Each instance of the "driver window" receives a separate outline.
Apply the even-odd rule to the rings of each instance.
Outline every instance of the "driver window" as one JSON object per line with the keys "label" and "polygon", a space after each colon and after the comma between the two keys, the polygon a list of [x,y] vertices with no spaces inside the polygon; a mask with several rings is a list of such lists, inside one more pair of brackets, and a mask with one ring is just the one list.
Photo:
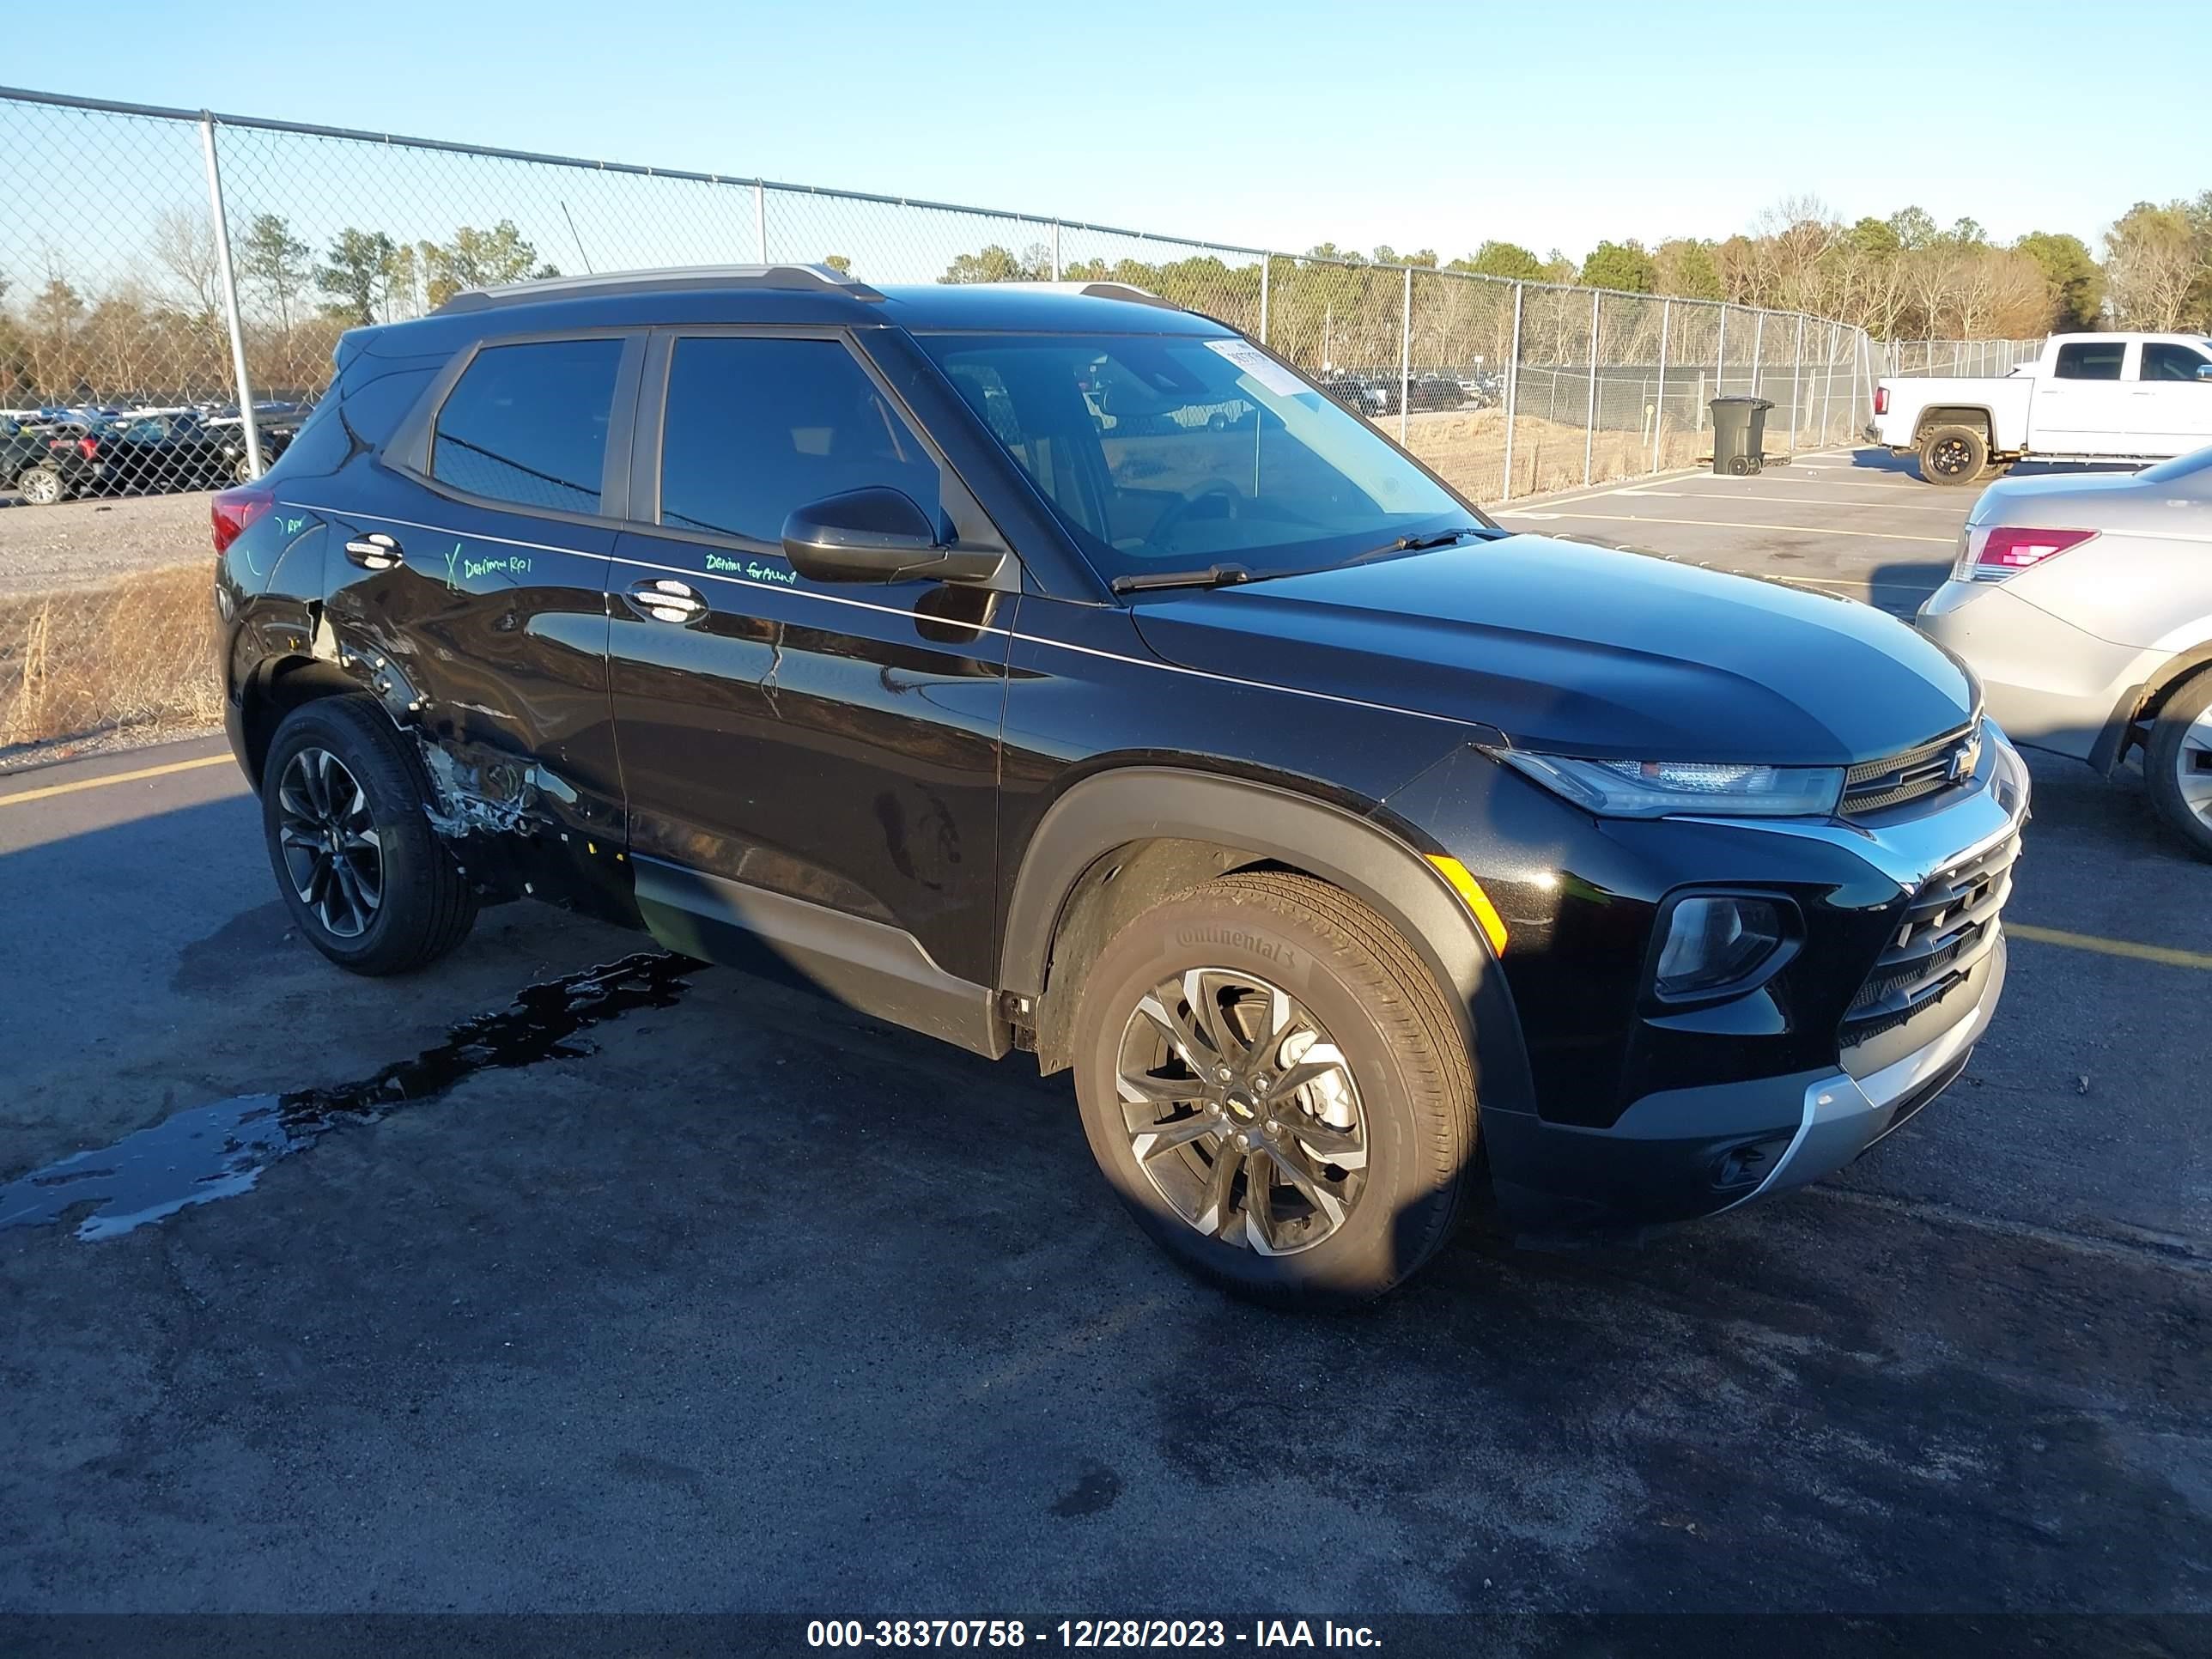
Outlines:
{"label": "driver window", "polygon": [[2209,361],[2204,356],[2185,345],[2165,342],[2147,342],[2142,346],[2138,379],[2147,381],[2178,381],[2196,382],[2200,370]]}
{"label": "driver window", "polygon": [[847,349],[836,340],[711,336],[676,340],[669,374],[662,438],[660,521],[663,526],[719,534],[780,547],[783,521],[793,509],[824,497],[873,485],[899,489],[934,518],[941,505],[940,474],[935,461]]}

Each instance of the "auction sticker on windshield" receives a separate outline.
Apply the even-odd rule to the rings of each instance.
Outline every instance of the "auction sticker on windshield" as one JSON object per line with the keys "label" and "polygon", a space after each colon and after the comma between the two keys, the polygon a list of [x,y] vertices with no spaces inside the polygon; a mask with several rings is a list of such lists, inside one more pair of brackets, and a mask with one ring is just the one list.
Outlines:
{"label": "auction sticker on windshield", "polygon": [[1264,390],[1281,395],[1297,395],[1314,392],[1291,371],[1246,341],[1240,339],[1207,339],[1203,343],[1247,374]]}

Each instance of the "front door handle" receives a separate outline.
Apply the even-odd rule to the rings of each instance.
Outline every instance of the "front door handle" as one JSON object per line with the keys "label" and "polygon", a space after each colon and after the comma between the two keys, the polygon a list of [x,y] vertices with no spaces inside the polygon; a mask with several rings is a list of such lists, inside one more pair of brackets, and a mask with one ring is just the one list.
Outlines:
{"label": "front door handle", "polygon": [[368,570],[383,570],[397,568],[404,562],[404,556],[398,543],[388,535],[378,532],[349,540],[345,544],[344,550],[349,560]]}
{"label": "front door handle", "polygon": [[709,605],[698,592],[683,581],[667,578],[642,579],[632,584],[624,597],[634,609],[650,620],[682,625],[698,622],[707,616]]}

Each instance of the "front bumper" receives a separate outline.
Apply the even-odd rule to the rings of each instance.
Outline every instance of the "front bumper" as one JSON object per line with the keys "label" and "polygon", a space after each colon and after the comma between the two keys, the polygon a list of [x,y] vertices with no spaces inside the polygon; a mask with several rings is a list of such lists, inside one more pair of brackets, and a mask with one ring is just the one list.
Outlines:
{"label": "front bumper", "polygon": [[[2001,913],[1961,964],[1956,981],[1883,1036],[1826,1050],[1826,1063],[1784,1074],[1661,1089],[1632,1100],[1609,1124],[1579,1124],[1522,1112],[1486,1111],[1483,1126],[1494,1189],[1505,1220],[1523,1237],[1618,1231],[1694,1218],[1816,1181],[1842,1167],[1914,1115],[1959,1075],[1990,1023],[2004,987],[2007,960]],[[1908,895],[1932,894],[2019,835],[2029,805],[2026,766],[1993,725],[1983,785],[1952,805],[1875,830],[1821,822],[1772,819],[1760,828],[1775,835],[1844,845]]]}
{"label": "front bumper", "polygon": [[2142,650],[2098,638],[2057,614],[2021,596],[2016,579],[2005,584],[1948,580],[1920,607],[1914,625],[1972,668],[1984,690],[1986,709],[2014,738],[2031,746],[2089,762],[2112,744],[2114,710],[2145,672]]}

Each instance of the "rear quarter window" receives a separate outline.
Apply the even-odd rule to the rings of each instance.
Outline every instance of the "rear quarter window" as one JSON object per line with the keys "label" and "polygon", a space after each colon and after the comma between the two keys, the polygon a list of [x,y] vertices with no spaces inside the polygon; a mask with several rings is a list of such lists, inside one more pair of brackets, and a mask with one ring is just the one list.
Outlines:
{"label": "rear quarter window", "polygon": [[434,423],[430,471],[433,477],[465,493],[530,507],[587,514],[599,512],[615,386],[624,347],[620,339],[603,337],[492,346],[479,349],[447,395]]}

